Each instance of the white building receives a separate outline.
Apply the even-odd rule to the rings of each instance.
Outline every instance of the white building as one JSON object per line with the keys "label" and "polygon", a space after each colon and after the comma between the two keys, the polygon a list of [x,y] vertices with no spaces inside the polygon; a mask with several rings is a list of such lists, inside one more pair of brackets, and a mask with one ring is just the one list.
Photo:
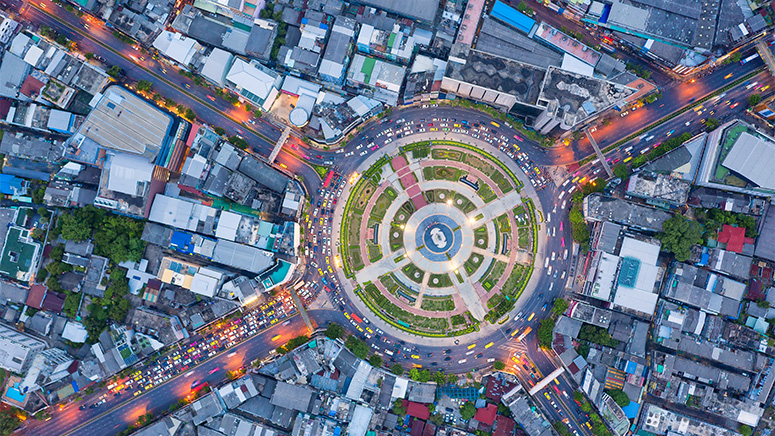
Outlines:
{"label": "white building", "polygon": [[230,69],[235,59],[233,54],[227,51],[215,47],[207,58],[201,71],[202,76],[219,86],[224,86],[226,80],[226,76]]}
{"label": "white building", "polygon": [[229,70],[225,80],[227,85],[233,88],[244,98],[254,104],[259,105],[266,111],[270,109],[272,104],[278,93],[283,80],[282,76],[254,61],[249,63],[237,57]]}
{"label": "white building", "polygon": [[194,58],[195,54],[202,51],[202,47],[195,39],[186,37],[179,33],[163,30],[154,41],[153,45],[156,49],[183,66],[189,66]]}
{"label": "white building", "polygon": [[41,351],[45,349],[46,345],[43,341],[10,328],[6,325],[0,324],[0,367],[19,374],[24,374],[30,366],[35,356]]}

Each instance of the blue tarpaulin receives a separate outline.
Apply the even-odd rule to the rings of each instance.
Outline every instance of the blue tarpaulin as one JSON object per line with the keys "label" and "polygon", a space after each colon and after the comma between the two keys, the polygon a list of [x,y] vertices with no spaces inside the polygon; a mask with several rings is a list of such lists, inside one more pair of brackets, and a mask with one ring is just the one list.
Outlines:
{"label": "blue tarpaulin", "polygon": [[529,33],[535,24],[535,20],[532,19],[513,8],[498,0],[493,7],[490,15],[495,18],[527,34]]}

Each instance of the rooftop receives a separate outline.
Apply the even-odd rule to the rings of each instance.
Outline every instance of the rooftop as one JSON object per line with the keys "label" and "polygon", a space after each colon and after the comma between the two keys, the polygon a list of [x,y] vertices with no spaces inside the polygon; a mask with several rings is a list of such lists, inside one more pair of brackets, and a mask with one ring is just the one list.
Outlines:
{"label": "rooftop", "polygon": [[627,183],[627,194],[633,196],[664,202],[677,206],[684,205],[688,199],[691,188],[691,182],[669,175],[654,173],[647,171],[641,171],[631,176]]}
{"label": "rooftop", "polygon": [[743,132],[737,139],[728,154],[723,160],[722,165],[727,168],[739,174],[753,183],[762,188],[771,190],[775,190],[775,174],[768,162],[775,160],[775,144],[752,135],[747,132]]}
{"label": "rooftop", "polygon": [[439,6],[440,0],[419,0],[408,2],[405,0],[358,0],[359,3],[370,6],[420,21],[430,22],[434,22]]}
{"label": "rooftop", "polygon": [[558,66],[562,63],[563,55],[520,32],[488,16],[484,16],[475,46],[477,50],[531,65],[545,68],[551,65]]}
{"label": "rooftop", "polygon": [[766,212],[761,225],[761,232],[756,243],[755,254],[758,257],[770,260],[775,262],[775,202],[771,202],[767,206]]}
{"label": "rooftop", "polygon": [[173,121],[172,117],[134,94],[119,86],[111,86],[106,91],[79,129],[70,141],[76,143],[91,141],[101,147],[141,155],[154,162],[159,153],[168,143]]}
{"label": "rooftop", "polygon": [[584,199],[583,210],[585,219],[593,221],[604,221],[609,220],[626,226],[635,227],[646,230],[656,232],[662,231],[662,224],[673,215],[661,210],[637,204],[632,202],[598,194],[591,194]]}
{"label": "rooftop", "polygon": [[509,111],[515,103],[536,104],[546,72],[544,69],[471,49],[465,63],[449,62],[446,73],[442,81],[442,89],[464,97],[486,101]]}
{"label": "rooftop", "polygon": [[595,66],[601,58],[601,53],[547,24],[541,21],[536,31],[534,37],[542,40],[561,51],[567,53],[588,64],[588,65]]}

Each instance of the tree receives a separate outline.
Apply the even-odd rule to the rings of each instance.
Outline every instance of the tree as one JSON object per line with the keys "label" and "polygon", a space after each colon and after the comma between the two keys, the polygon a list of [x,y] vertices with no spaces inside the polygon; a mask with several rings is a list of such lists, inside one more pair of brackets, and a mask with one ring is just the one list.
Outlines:
{"label": "tree", "polygon": [[552,312],[554,316],[558,316],[565,312],[568,309],[569,305],[567,301],[561,298],[557,298],[556,300],[555,298],[553,305]]}
{"label": "tree", "polygon": [[761,95],[757,93],[749,96],[748,101],[749,108],[750,107],[752,107],[758,104],[762,99]]}
{"label": "tree", "polygon": [[474,417],[476,413],[476,409],[474,405],[471,401],[466,401],[460,408],[460,414],[462,419],[466,421],[470,420]]}
{"label": "tree", "polygon": [[612,168],[614,175],[618,178],[622,180],[626,180],[630,176],[631,172],[627,165],[625,164],[618,164]]}
{"label": "tree", "polygon": [[662,243],[662,250],[674,254],[677,261],[682,262],[688,260],[690,256],[692,246],[702,242],[703,227],[696,221],[690,220],[681,215],[675,215],[663,223],[663,231],[656,236]]}
{"label": "tree", "polygon": [[221,136],[223,136],[225,133],[225,129],[221,127],[215,127],[214,129],[215,133]]}
{"label": "tree", "polygon": [[84,55],[87,60],[90,60],[94,58],[95,56],[95,54],[90,52],[88,52]]}
{"label": "tree", "polygon": [[742,435],[743,436],[750,436],[752,433],[752,429],[749,425],[742,424],[738,426],[738,430]]}
{"label": "tree", "polygon": [[582,392],[578,391],[574,391],[573,397],[576,402],[582,403],[586,401],[586,400]]}
{"label": "tree", "polygon": [[369,359],[369,361],[370,365],[376,368],[377,368],[381,367],[383,362],[382,358],[378,355],[377,354],[373,354]]}
{"label": "tree", "polygon": [[123,72],[121,68],[115,65],[113,65],[107,70],[107,74],[113,78],[116,79],[121,76]]}
{"label": "tree", "polygon": [[345,345],[355,356],[361,359],[366,359],[368,355],[369,350],[369,346],[363,341],[358,339],[354,336],[350,335],[347,338]]}
{"label": "tree", "polygon": [[164,103],[166,107],[174,107],[175,105],[175,100],[174,100],[170,98],[166,98],[164,102]]}
{"label": "tree", "polygon": [[537,336],[539,341],[539,347],[546,349],[550,349],[553,338],[553,332],[555,325],[556,321],[552,318],[546,318],[540,322],[540,325],[537,332]]}
{"label": "tree", "polygon": [[446,384],[446,380],[447,378],[445,374],[441,371],[440,370],[433,374],[433,379],[436,384],[440,386]]}
{"label": "tree", "polygon": [[58,220],[58,225],[60,229],[62,238],[66,240],[80,241],[84,241],[90,238],[92,234],[92,228],[85,222],[76,218],[73,214],[67,213],[60,216]]}
{"label": "tree", "polygon": [[235,146],[243,150],[244,150],[248,148],[248,144],[246,140],[240,137],[236,136],[230,136],[228,139],[229,142]]}
{"label": "tree", "polygon": [[458,380],[458,376],[455,374],[449,374],[447,377],[447,383],[450,384],[456,384]]}
{"label": "tree", "polygon": [[621,407],[627,407],[630,403],[630,399],[624,391],[620,389],[610,389],[605,392],[613,398],[616,403]]}
{"label": "tree", "polygon": [[580,407],[583,412],[588,413],[592,410],[591,407],[591,405],[587,402],[583,402]]}
{"label": "tree", "polygon": [[396,399],[393,404],[392,411],[395,415],[397,415],[401,417],[405,417],[407,413],[407,409],[403,406],[403,402],[402,399]]}
{"label": "tree", "polygon": [[145,80],[139,80],[136,85],[136,89],[139,91],[144,92],[142,91],[148,92],[152,91],[153,86],[153,82]]}
{"label": "tree", "polygon": [[391,372],[395,375],[399,376],[403,375],[404,371],[403,367],[400,364],[396,363],[391,367]]}
{"label": "tree", "polygon": [[493,364],[493,368],[496,370],[500,371],[504,370],[506,366],[505,363],[504,363],[500,361],[495,361]]}
{"label": "tree", "polygon": [[328,325],[328,326],[325,332],[326,337],[333,340],[340,338],[344,335],[344,331],[343,327],[336,323],[332,323]]}
{"label": "tree", "polygon": [[21,420],[13,410],[14,409],[8,409],[0,412],[0,435],[4,436],[12,434],[18,427],[21,422]]}
{"label": "tree", "polygon": [[195,120],[196,116],[194,112],[191,108],[186,108],[184,112],[183,117],[188,120],[191,121]]}
{"label": "tree", "polygon": [[720,126],[720,122],[718,119],[714,118],[710,118],[706,119],[705,124],[706,131],[710,132],[710,131],[714,130]]}
{"label": "tree", "polygon": [[305,335],[301,335],[293,338],[284,345],[277,349],[280,354],[286,354],[291,351],[308,342],[309,341],[309,337]]}
{"label": "tree", "polygon": [[728,59],[728,61],[733,63],[738,62],[741,60],[742,55],[740,51],[737,51],[730,55],[730,56]]}

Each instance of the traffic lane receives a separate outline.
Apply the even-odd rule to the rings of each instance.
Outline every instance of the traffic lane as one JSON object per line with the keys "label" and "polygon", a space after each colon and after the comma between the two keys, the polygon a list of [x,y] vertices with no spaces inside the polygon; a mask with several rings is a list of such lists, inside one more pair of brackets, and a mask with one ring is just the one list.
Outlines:
{"label": "traffic lane", "polygon": [[[130,424],[134,422],[137,408],[141,408],[158,416],[175,403],[189,393],[191,382],[198,379],[205,380],[214,386],[226,380],[226,370],[233,370],[250,363],[258,358],[264,358],[269,352],[289,339],[306,331],[306,326],[300,316],[294,316],[288,320],[270,327],[257,335],[226,350],[221,354],[208,361],[203,363],[148,391],[144,395],[129,398],[125,393],[120,397],[118,409],[112,410],[106,415],[78,430],[78,434],[89,433],[111,435],[119,432],[123,429],[113,430],[104,427],[99,423],[118,421]],[[56,414],[41,426],[33,429],[29,429],[29,433],[34,435],[65,434],[72,431],[79,425],[104,413],[106,406],[95,409],[85,409],[78,417],[77,422],[61,423]],[[279,334],[282,340],[275,342],[271,338]],[[209,371],[220,367],[222,370],[210,375]]]}
{"label": "traffic lane", "polygon": [[[661,98],[657,102],[640,107],[637,112],[643,111],[643,115],[633,124],[632,119],[624,120],[616,116],[612,116],[612,122],[607,126],[599,126],[595,137],[602,137],[600,143],[601,147],[614,143],[677,110],[743,76],[763,65],[761,59],[757,59],[742,65],[735,63],[726,65],[692,83],[688,82],[663,90]],[[585,137],[579,140],[572,141],[570,147],[573,151],[572,158],[563,157],[555,164],[568,164],[579,160],[593,153],[591,145]],[[558,158],[559,151],[553,151],[554,157]],[[560,146],[554,150],[565,148]]]}
{"label": "traffic lane", "polygon": [[[208,124],[224,128],[231,134],[239,134],[245,138],[257,152],[265,156],[269,155],[274,145],[265,139],[250,131],[243,130],[241,124],[233,121],[217,111],[229,112],[228,102],[221,101],[215,110],[199,101],[195,100],[191,95],[176,87],[184,88],[185,82],[180,74],[167,74],[149,71],[140,65],[127,59],[123,56],[132,56],[136,57],[140,54],[128,45],[118,40],[110,34],[105,36],[106,40],[101,42],[114,48],[120,52],[122,56],[117,54],[91,39],[84,36],[42,11],[33,6],[25,9],[24,17],[40,25],[45,25],[74,41],[79,48],[103,56],[109,64],[117,66],[123,70],[126,78],[134,81],[145,80],[153,82],[154,90],[166,98],[171,98],[177,103],[191,108],[196,114],[198,119]],[[192,87],[188,90],[203,94],[205,93]],[[163,76],[165,80],[171,81],[175,87],[156,76]],[[68,22],[73,26],[77,26],[81,24]],[[68,14],[64,14],[59,18],[67,18]]]}

